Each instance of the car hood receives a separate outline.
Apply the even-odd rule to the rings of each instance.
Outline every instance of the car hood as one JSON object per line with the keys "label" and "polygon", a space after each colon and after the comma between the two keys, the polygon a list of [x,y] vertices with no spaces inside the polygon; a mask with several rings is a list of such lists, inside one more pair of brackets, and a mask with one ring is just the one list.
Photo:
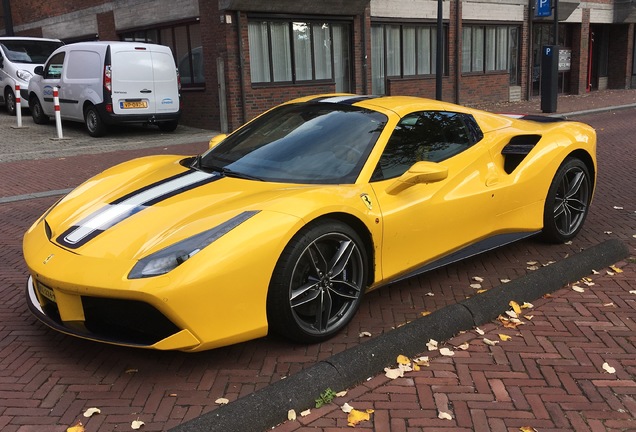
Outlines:
{"label": "car hood", "polygon": [[138,259],[181,240],[214,227],[245,211],[257,211],[270,210],[286,212],[280,202],[274,206],[273,201],[281,196],[295,195],[318,186],[303,186],[262,182],[225,177],[217,173],[207,173],[182,166],[179,162],[184,157],[168,156],[158,156],[132,161],[113,168],[89,180],[73,191],[52,208],[45,217],[47,233],[51,241],[80,255],[99,257],[116,257],[120,259]]}

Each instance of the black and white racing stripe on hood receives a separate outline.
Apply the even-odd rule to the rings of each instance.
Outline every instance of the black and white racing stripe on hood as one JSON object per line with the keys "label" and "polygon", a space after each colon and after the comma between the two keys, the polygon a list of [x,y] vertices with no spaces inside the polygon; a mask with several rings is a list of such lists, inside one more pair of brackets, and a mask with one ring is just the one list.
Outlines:
{"label": "black and white racing stripe on hood", "polygon": [[375,95],[347,95],[343,96],[319,97],[310,101],[312,102],[335,103],[348,105],[352,105],[359,102],[380,97]]}
{"label": "black and white racing stripe on hood", "polygon": [[73,249],[80,247],[101,233],[131,216],[148,207],[174,196],[224,177],[217,172],[209,173],[201,171],[190,170],[185,172],[165,179],[147,186],[124,196],[103,207],[73,226],[57,237],[57,242],[61,245]]}

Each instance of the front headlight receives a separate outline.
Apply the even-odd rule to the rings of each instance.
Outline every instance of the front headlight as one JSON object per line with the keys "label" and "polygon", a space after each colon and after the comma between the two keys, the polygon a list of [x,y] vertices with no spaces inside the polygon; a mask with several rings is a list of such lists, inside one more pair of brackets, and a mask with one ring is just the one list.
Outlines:
{"label": "front headlight", "polygon": [[33,76],[29,71],[25,70],[18,70],[16,73],[17,77],[21,79],[26,82],[28,82],[31,78]]}
{"label": "front headlight", "polygon": [[253,216],[259,211],[246,211],[211,229],[195,235],[156,252],[138,261],[131,271],[128,276],[129,279],[136,279],[161,275],[169,272],[174,269],[193,256],[201,250]]}

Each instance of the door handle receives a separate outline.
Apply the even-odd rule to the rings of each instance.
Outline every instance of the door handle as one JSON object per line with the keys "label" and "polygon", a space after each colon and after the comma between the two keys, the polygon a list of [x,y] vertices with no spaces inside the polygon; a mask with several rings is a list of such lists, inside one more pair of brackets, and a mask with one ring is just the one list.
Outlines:
{"label": "door handle", "polygon": [[144,93],[150,93],[153,91],[148,89],[144,89],[139,92]]}

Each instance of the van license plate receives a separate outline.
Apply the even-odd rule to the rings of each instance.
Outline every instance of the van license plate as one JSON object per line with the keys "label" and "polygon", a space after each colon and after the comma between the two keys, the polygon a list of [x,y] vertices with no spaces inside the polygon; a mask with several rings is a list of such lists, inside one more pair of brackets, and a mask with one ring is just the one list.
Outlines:
{"label": "van license plate", "polygon": [[55,294],[53,290],[39,283],[37,283],[37,288],[39,293],[44,297],[50,301],[55,303],[56,301]]}
{"label": "van license plate", "polygon": [[135,101],[133,102],[121,102],[121,108],[125,109],[146,108],[147,108],[147,101]]}

